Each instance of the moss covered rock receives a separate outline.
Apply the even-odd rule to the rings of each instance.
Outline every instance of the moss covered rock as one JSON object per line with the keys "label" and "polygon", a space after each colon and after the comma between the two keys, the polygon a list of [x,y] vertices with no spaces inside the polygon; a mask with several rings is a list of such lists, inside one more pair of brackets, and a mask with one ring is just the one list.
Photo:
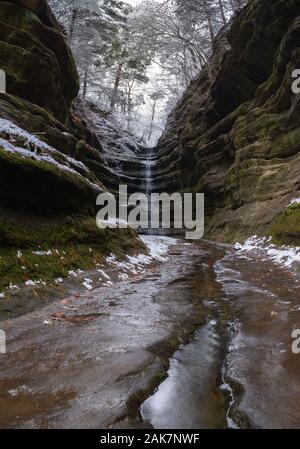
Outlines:
{"label": "moss covered rock", "polygon": [[[7,73],[7,93],[0,93],[0,286],[8,286],[10,282],[26,281],[26,279],[47,279],[65,275],[74,268],[89,269],[95,268],[95,262],[110,252],[122,254],[146,250],[132,229],[100,231],[96,226],[96,196],[104,190],[115,190],[120,181],[118,174],[107,164],[102,144],[104,137],[100,129],[93,125],[86,112],[91,106],[78,99],[79,81],[73,57],[60,27],[45,0],[0,0],[0,68]],[[39,248],[46,251],[53,249],[52,255],[37,262],[37,257],[31,252]],[[24,259],[22,264],[28,268],[24,273],[17,253],[21,249]],[[102,111],[96,110],[92,113],[96,115]]]}
{"label": "moss covered rock", "polygon": [[[300,184],[300,96],[292,92],[292,71],[300,65],[300,6],[298,0],[252,0],[235,18],[225,40],[225,31],[221,33],[216,43],[216,50],[209,62],[214,78],[211,83],[206,69],[190,85],[182,100],[168,118],[167,128],[158,145],[158,163],[155,176],[157,188],[170,191],[182,190],[204,192],[206,200],[206,236],[228,241],[261,233],[268,233],[275,218],[287,213],[285,208],[293,198],[299,196]],[[291,218],[282,221],[280,235],[289,234],[291,223]],[[298,242],[297,229],[291,233],[289,239]]]}
{"label": "moss covered rock", "polygon": [[37,105],[41,106],[50,112],[57,118],[64,122],[67,118],[69,109],[73,100],[77,95],[79,88],[78,75],[73,58],[62,34],[60,28],[45,1],[0,1],[0,44],[1,68],[7,73],[7,92],[28,100]]}
{"label": "moss covered rock", "polygon": [[270,228],[270,235],[272,235],[274,241],[278,243],[292,244],[296,244],[300,246],[300,203],[295,203],[285,208],[279,215],[275,217]]}

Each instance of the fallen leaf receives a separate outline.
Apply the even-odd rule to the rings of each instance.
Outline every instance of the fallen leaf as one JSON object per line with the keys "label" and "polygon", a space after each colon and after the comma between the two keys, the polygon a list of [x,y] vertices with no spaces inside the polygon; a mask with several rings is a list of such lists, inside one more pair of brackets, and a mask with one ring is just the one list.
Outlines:
{"label": "fallen leaf", "polygon": [[57,312],[55,314],[54,312],[51,316],[54,318],[59,319],[65,319],[66,317],[65,313],[63,312]]}

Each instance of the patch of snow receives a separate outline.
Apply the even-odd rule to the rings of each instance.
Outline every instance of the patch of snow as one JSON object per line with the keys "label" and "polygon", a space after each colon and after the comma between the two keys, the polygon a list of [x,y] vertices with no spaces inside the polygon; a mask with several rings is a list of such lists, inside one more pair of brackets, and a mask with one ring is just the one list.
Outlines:
{"label": "patch of snow", "polygon": [[113,253],[105,259],[106,263],[115,267],[123,272],[123,274],[119,274],[120,278],[125,278],[124,274],[128,277],[128,273],[136,275],[141,274],[145,272],[145,267],[150,265],[155,261],[164,262],[168,260],[168,256],[167,254],[170,246],[175,245],[179,242],[176,239],[168,237],[160,236],[141,236],[141,239],[149,251],[149,255],[141,254],[134,256],[127,256],[125,261],[118,261],[115,255]]}
{"label": "patch of snow", "polygon": [[38,138],[34,135],[29,133],[12,122],[8,120],[4,119],[0,119],[0,132],[7,134],[11,137],[18,137],[25,140],[28,144],[32,144],[34,147],[38,147],[45,150],[49,153],[52,153],[57,155],[62,156],[71,164],[86,171],[90,171],[83,163],[61,153],[57,150]]}
{"label": "patch of snow", "polygon": [[107,282],[103,284],[103,286],[108,287],[112,286],[114,284],[110,281],[107,281]]}
{"label": "patch of snow", "polygon": [[101,136],[101,142],[104,152],[104,156],[106,160],[112,159],[115,163],[119,160],[119,167],[116,166],[115,169],[122,169],[121,159],[126,160],[136,158],[136,156],[141,150],[137,139],[125,130],[120,132],[120,124],[116,122],[114,117],[103,117],[96,112],[94,112],[87,108],[86,111],[90,121],[96,129],[99,136]]}
{"label": "patch of snow", "polygon": [[5,293],[0,293],[0,299],[3,299],[5,297]]}
{"label": "patch of snow", "polygon": [[84,281],[87,283],[92,284],[93,282],[94,281],[88,278],[84,278]]}
{"label": "patch of snow", "polygon": [[243,249],[243,247],[240,243],[236,242],[238,243],[235,243],[234,248],[236,251],[239,251]]}
{"label": "patch of snow", "polygon": [[52,255],[52,251],[50,250],[46,251],[33,251],[32,254],[40,256],[48,256]]}
{"label": "patch of snow", "polygon": [[109,280],[110,280],[110,276],[103,270],[101,269],[96,270],[105,278]]}
{"label": "patch of snow", "polygon": [[[81,178],[93,187],[100,191],[100,187],[96,184],[92,182],[76,170],[80,170],[87,175],[91,173],[89,169],[81,162],[74,159],[60,152],[43,141],[34,135],[29,133],[8,120],[4,119],[0,119],[0,133],[3,135],[8,135],[12,142],[4,139],[5,138],[0,138],[0,145],[8,152],[19,155],[24,158],[29,158],[38,161],[43,161],[55,166],[64,171],[69,172]],[[24,144],[27,148],[15,146],[12,141],[17,138],[24,140]]]}
{"label": "patch of snow", "polygon": [[136,256],[127,256],[127,258],[131,264],[139,266],[140,265],[148,265],[152,263],[154,258],[153,257],[141,254],[140,254]]}
{"label": "patch of snow", "polygon": [[117,260],[115,255],[114,254],[110,254],[112,255],[106,257],[105,260],[108,264],[113,264]]}
{"label": "patch of snow", "polygon": [[151,258],[158,261],[165,262],[168,258],[167,254],[171,246],[178,244],[178,240],[174,238],[170,237],[162,236],[139,236],[148,249],[150,254]]}
{"label": "patch of snow", "polygon": [[42,323],[45,325],[53,325],[54,324],[53,321],[46,320]]}
{"label": "patch of snow", "polygon": [[291,200],[287,207],[297,204],[300,204],[300,198],[296,198],[292,200]]}
{"label": "patch of snow", "polygon": [[86,282],[83,282],[82,284],[87,290],[91,291],[93,288],[93,287],[90,283]]}
{"label": "patch of snow", "polygon": [[97,220],[98,227],[105,226],[109,228],[118,228],[122,225],[123,229],[125,227],[130,227],[129,223],[125,220],[118,218],[107,218],[109,219],[101,220]]}
{"label": "patch of snow", "polygon": [[270,259],[276,264],[284,267],[290,269],[296,268],[300,266],[300,247],[295,247],[286,245],[280,246],[271,243],[271,237],[264,237],[260,238],[255,235],[246,240],[242,247],[241,251],[247,253],[254,252],[261,254]]}
{"label": "patch of snow", "polygon": [[55,279],[55,283],[58,284],[62,284],[64,282],[63,278],[60,277],[60,278]]}
{"label": "patch of snow", "polygon": [[15,389],[8,390],[8,394],[13,397],[17,396],[18,394],[28,392],[32,392],[32,390],[28,387],[25,385],[21,385],[23,386],[20,386]]}
{"label": "patch of snow", "polygon": [[37,281],[29,280],[25,282],[25,285],[29,287],[33,287],[40,284],[40,281]]}

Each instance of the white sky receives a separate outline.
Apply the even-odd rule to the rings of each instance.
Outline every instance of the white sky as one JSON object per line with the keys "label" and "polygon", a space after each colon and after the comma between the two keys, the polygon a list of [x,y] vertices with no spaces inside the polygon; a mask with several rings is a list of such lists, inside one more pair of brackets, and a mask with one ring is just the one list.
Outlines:
{"label": "white sky", "polygon": [[125,3],[128,3],[132,5],[133,6],[134,6],[142,2],[144,0],[124,0]]}

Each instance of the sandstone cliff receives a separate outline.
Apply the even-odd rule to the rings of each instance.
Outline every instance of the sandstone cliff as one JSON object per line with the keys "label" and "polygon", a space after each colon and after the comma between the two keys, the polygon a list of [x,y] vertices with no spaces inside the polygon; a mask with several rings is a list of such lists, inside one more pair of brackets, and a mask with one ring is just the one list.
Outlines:
{"label": "sandstone cliff", "polygon": [[[300,62],[299,37],[300,31],[299,0],[281,1],[251,0],[244,10],[235,18],[227,35],[221,33],[209,64],[212,78],[205,69],[191,85],[169,118],[166,130],[156,149],[156,164],[153,170],[152,187],[160,191],[193,191],[204,192],[206,196],[206,237],[229,241],[255,234],[271,234],[279,241],[299,241],[299,205],[288,206],[293,199],[300,197],[299,154],[299,96],[291,93],[292,72]],[[94,220],[96,195],[105,189],[114,191],[120,183],[127,183],[131,190],[142,190],[145,185],[145,167],[142,163],[146,150],[130,136],[120,132],[109,120],[106,113],[96,106],[77,98],[79,86],[77,71],[71,54],[59,25],[44,0],[0,0],[0,46],[1,66],[7,74],[7,94],[0,94],[0,198],[2,214],[1,241],[12,246],[17,238],[15,233],[8,233],[7,218],[19,214],[27,221],[58,219],[68,231],[76,216]],[[110,235],[100,237],[106,243],[110,241]],[[85,228],[83,240],[89,234]]]}
{"label": "sandstone cliff", "polygon": [[[78,99],[79,83],[76,67],[62,31],[45,0],[0,0],[0,66],[7,74],[7,93],[0,93],[0,248],[2,257],[0,263],[1,285],[8,285],[9,281],[39,278],[43,275],[65,276],[71,268],[92,268],[102,255],[111,251],[130,252],[142,246],[131,229],[118,232],[112,230],[98,230],[96,226],[96,196],[104,190],[114,190],[120,182],[120,174],[126,151],[132,159],[142,150],[134,139],[119,131],[108,118],[107,114],[93,105]],[[49,257],[47,264],[39,269],[33,263],[29,273],[22,273],[22,260],[15,255],[21,250],[24,258],[26,250],[29,265],[31,250],[36,248],[48,249],[58,248],[65,253],[62,263],[57,256]]]}
{"label": "sandstone cliff", "polygon": [[[0,199],[3,206],[43,213],[94,212],[96,195],[105,188],[115,188],[120,182],[119,175],[123,171],[116,169],[129,154],[131,159],[141,150],[137,142],[123,134],[108,121],[104,112],[95,106],[76,98],[79,90],[79,81],[74,61],[60,28],[49,8],[45,0],[33,1],[19,0],[21,1],[0,1],[0,19],[1,25],[0,44],[1,68],[7,73],[7,94],[0,94],[0,133],[2,150],[0,146]],[[29,152],[19,152],[18,147]]]}
{"label": "sandstone cliff", "polygon": [[157,162],[154,174],[157,190],[205,192],[206,197],[206,236],[223,241],[229,241],[255,234],[272,234],[277,241],[300,242],[300,212],[297,204],[287,208],[292,199],[300,198],[300,96],[292,92],[292,72],[300,63],[300,0],[283,1],[279,0],[251,0],[241,13],[235,18],[224,45],[224,37],[216,42],[217,48],[209,63],[214,79],[212,81],[205,69],[191,85],[169,118],[166,130],[157,147]]}

